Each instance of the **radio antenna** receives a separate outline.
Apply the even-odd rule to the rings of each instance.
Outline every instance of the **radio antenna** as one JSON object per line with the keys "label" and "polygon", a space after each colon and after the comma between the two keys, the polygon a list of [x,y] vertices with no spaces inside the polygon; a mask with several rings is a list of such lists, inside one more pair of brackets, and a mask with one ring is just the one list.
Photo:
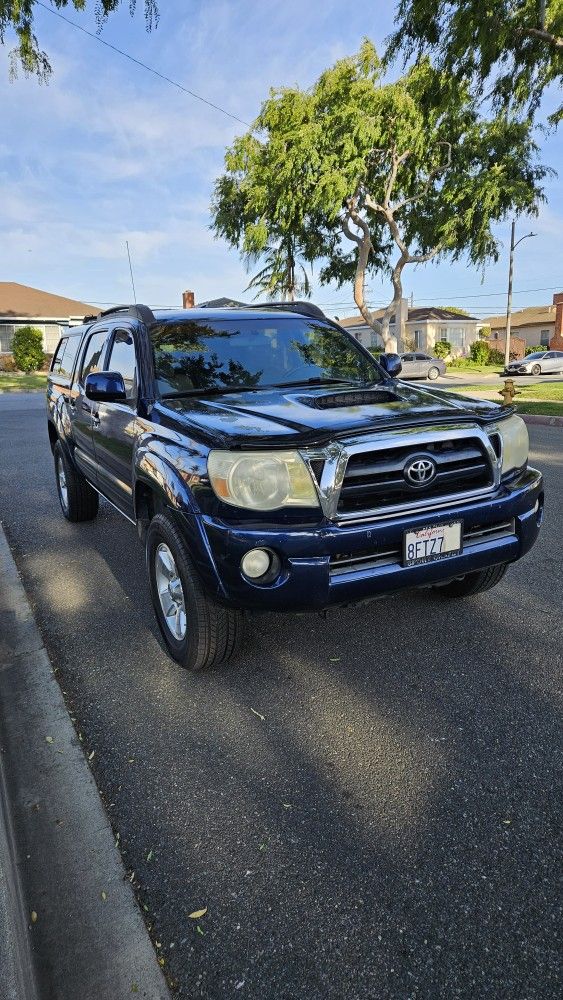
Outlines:
{"label": "radio antenna", "polygon": [[137,304],[135,288],[133,273],[131,258],[130,250],[128,241],[126,241],[126,245],[130,272],[133,295],[135,305]]}

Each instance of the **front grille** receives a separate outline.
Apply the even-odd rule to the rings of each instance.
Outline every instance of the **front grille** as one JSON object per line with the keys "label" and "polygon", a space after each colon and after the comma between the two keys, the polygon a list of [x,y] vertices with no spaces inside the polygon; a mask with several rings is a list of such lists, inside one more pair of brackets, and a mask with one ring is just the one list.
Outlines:
{"label": "front grille", "polygon": [[[405,504],[415,506],[418,500],[426,502],[450,497],[461,492],[485,490],[493,485],[493,471],[490,460],[480,439],[468,436],[441,440],[421,440],[415,444],[395,445],[376,450],[357,452],[351,455],[348,461],[339,498],[338,513],[346,515]],[[404,477],[404,469],[414,457],[427,457],[432,459],[437,468],[436,475],[427,486],[411,486]]]}

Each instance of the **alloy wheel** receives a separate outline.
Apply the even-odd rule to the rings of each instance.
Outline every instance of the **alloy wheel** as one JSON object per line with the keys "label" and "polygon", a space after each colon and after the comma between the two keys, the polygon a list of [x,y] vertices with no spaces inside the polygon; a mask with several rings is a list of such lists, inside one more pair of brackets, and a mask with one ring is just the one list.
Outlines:
{"label": "alloy wheel", "polygon": [[187,623],[184,594],[180,577],[172,552],[166,543],[162,542],[157,546],[155,553],[155,581],[161,607],[166,625],[174,639],[181,642],[185,637],[187,629]]}

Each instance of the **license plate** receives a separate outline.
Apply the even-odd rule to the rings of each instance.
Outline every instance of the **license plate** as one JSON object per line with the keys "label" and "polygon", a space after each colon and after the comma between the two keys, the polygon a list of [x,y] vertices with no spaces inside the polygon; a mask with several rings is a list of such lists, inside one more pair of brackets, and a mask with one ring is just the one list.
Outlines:
{"label": "license plate", "polygon": [[438,560],[462,551],[462,522],[453,522],[446,524],[429,526],[413,531],[405,531],[403,537],[403,566],[410,566]]}

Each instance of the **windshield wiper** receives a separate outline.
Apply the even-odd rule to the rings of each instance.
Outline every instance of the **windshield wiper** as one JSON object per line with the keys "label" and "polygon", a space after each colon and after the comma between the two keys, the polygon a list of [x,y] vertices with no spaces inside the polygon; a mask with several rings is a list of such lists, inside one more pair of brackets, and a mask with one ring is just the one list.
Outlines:
{"label": "windshield wiper", "polygon": [[358,379],[335,378],[313,377],[312,378],[281,382],[272,384],[272,387],[281,388],[303,385],[322,385],[339,384],[354,385],[363,384]]}
{"label": "windshield wiper", "polygon": [[161,399],[171,399],[195,396],[205,396],[229,393],[248,392],[257,392],[264,388],[263,386],[254,386],[241,385],[237,386],[221,386],[194,388],[188,390],[165,393],[161,394]]}

